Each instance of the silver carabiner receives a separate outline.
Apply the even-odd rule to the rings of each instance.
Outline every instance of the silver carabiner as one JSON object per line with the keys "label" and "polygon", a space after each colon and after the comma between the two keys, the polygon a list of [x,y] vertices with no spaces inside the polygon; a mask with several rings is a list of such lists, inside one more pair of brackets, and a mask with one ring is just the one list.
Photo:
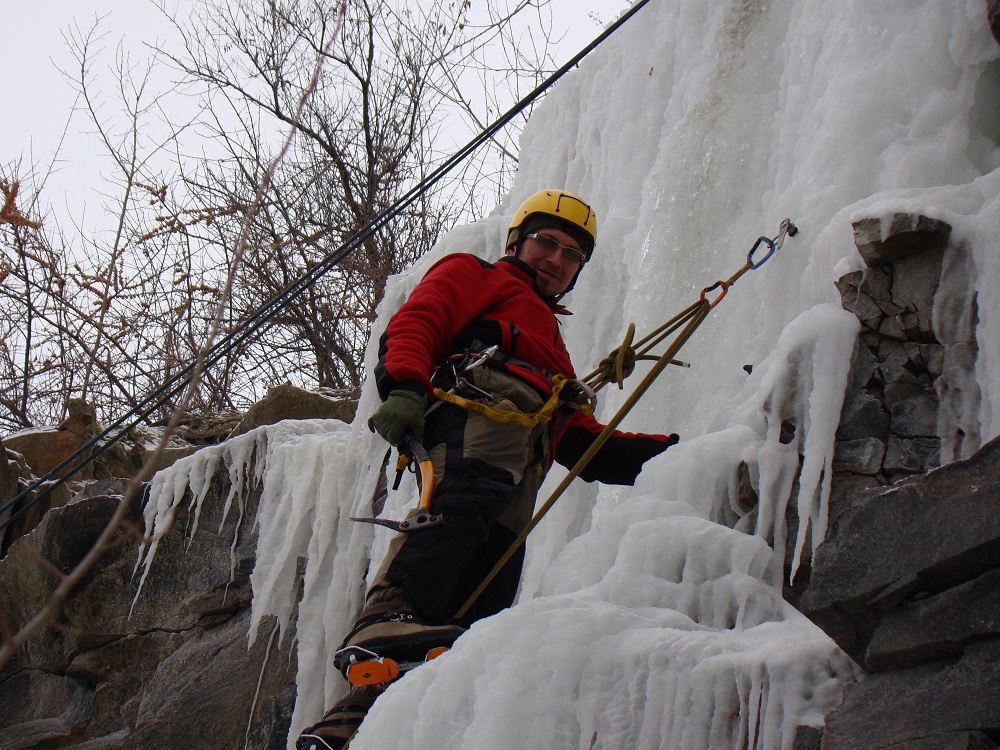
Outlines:
{"label": "silver carabiner", "polygon": [[499,345],[495,344],[479,352],[471,353],[466,357],[470,361],[462,367],[462,372],[468,372],[485,364],[499,349]]}
{"label": "silver carabiner", "polygon": [[567,407],[573,409],[585,409],[589,408],[590,413],[594,413],[598,404],[598,397],[596,392],[589,384],[577,379],[567,379],[564,385],[561,396],[564,400]]}

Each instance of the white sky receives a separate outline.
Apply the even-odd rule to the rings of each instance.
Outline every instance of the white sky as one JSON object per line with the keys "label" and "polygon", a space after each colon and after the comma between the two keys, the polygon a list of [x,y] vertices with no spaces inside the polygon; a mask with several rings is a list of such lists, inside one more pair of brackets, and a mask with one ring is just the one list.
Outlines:
{"label": "white sky", "polygon": [[[7,33],[0,49],[0,67],[17,73],[6,76],[6,116],[0,119],[0,166],[22,161],[24,174],[33,163],[42,174],[52,161],[64,129],[67,134],[56,169],[43,190],[43,199],[62,214],[68,204],[76,221],[84,210],[90,218],[85,224],[104,224],[93,212],[100,203],[92,173],[102,171],[96,139],[85,135],[92,127],[82,112],[72,113],[77,92],[60,69],[71,73],[76,63],[66,36],[86,34],[100,18],[103,70],[113,63],[119,42],[138,67],[148,58],[147,46],[168,40],[172,28],[153,0],[34,0],[25,3],[1,0]],[[561,64],[582,48],[627,6],[626,0],[551,0],[555,32],[565,34],[555,58]],[[94,90],[104,89],[110,102],[115,79],[107,73]],[[190,5],[192,0],[165,0],[167,8]]]}

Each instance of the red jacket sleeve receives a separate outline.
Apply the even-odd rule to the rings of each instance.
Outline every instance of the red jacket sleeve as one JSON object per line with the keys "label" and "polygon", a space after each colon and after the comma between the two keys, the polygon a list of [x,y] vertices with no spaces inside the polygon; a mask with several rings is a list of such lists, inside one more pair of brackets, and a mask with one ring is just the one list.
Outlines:
{"label": "red jacket sleeve", "polygon": [[375,369],[376,384],[383,400],[391,390],[401,386],[431,394],[430,377],[436,365],[451,353],[452,342],[457,333],[494,302],[491,265],[471,255],[457,254],[442,259],[430,269],[390,321],[380,341],[379,362]]}

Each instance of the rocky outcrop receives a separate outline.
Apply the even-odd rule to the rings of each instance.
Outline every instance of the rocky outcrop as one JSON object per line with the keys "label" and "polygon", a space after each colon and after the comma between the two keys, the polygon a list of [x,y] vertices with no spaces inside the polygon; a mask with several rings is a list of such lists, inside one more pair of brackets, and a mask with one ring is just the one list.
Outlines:
{"label": "rocky outcrop", "polygon": [[71,494],[65,486],[54,488],[44,502],[27,509],[19,504],[11,505],[10,501],[20,492],[22,487],[29,485],[33,473],[22,455],[7,448],[3,441],[0,441],[0,505],[3,509],[0,513],[0,523],[5,524],[5,528],[0,529],[0,559],[4,556],[11,545],[25,533],[36,526],[49,508],[61,505],[69,500]]}
{"label": "rocky outcrop", "polygon": [[[842,306],[858,318],[860,325],[836,437],[829,509],[830,522],[867,493],[922,474],[957,456],[968,456],[979,447],[978,422],[965,416],[980,398],[973,372],[978,351],[975,335],[976,304],[966,248],[951,241],[952,227],[941,220],[898,212],[883,218],[864,218],[854,224],[854,241],[866,267],[837,280]],[[785,598],[796,607],[810,579],[811,556],[808,544],[792,583],[788,584],[799,522],[793,503],[786,512]],[[759,502],[746,465],[739,466],[734,500],[745,513]],[[781,443],[793,443],[797,425],[781,424]],[[798,492],[797,482],[792,489],[793,498]]]}
{"label": "rocky outcrop", "polygon": [[842,705],[827,718],[823,748],[996,748],[1000,742],[997,726],[1000,715],[1000,542],[1000,439],[995,439],[970,459],[951,463],[925,475],[861,497],[841,515],[816,553],[809,588],[802,600],[802,609],[869,673],[863,681],[848,688]]}
{"label": "rocky outcrop", "polygon": [[854,224],[855,242],[867,268],[846,275],[837,281],[843,307],[856,315],[861,323],[836,439],[830,507],[831,522],[867,490],[884,487],[901,480],[920,475],[956,457],[970,455],[980,446],[976,420],[961,418],[980,397],[972,374],[978,352],[975,336],[976,309],[967,255],[961,245],[948,248],[952,229],[947,223],[922,216],[898,213],[885,219],[863,219]]}
{"label": "rocky outcrop", "polygon": [[972,643],[964,650],[962,656],[952,661],[931,663],[908,670],[870,675],[849,690],[842,704],[827,719],[822,747],[830,750],[876,748],[891,750],[995,750],[1000,740],[995,725],[1000,712],[1000,672],[997,668],[997,650],[988,644]]}
{"label": "rocky outcrop", "polygon": [[[68,416],[56,427],[40,428],[23,430],[3,438],[4,460],[11,466],[7,471],[16,473],[18,478],[12,483],[0,483],[0,505],[5,504],[36,477],[45,476],[78,451],[99,432],[94,407],[80,399],[70,399],[67,403]],[[42,500],[20,514],[8,528],[0,531],[0,553],[5,552],[12,542],[35,527],[47,511],[68,501],[72,491],[80,489],[84,482],[112,477],[127,477],[139,469],[131,446],[125,447],[117,445],[92,461],[88,461],[73,477],[72,481],[47,493]],[[67,477],[67,467],[52,475],[60,478]],[[8,509],[5,518],[21,509],[20,507]]]}
{"label": "rocky outcrop", "polygon": [[879,492],[868,492],[843,512],[816,555],[810,585],[802,601],[803,610],[868,672],[904,668],[940,659],[958,658],[969,643],[986,638],[1000,638],[1000,501],[1000,437],[967,460],[953,462],[918,479],[898,483]]}
{"label": "rocky outcrop", "polygon": [[1000,44],[1000,0],[986,0],[989,24],[994,37]]}
{"label": "rocky outcrop", "polygon": [[[906,214],[896,214],[883,225],[877,218],[855,223],[855,242],[868,267],[840,278],[837,284],[844,308],[854,313],[862,323],[838,431],[834,470],[875,480],[871,484],[884,485],[940,465],[943,449],[946,460],[978,448],[978,434],[949,434],[941,437],[942,398],[949,409],[954,398],[978,399],[978,393],[958,393],[958,389],[974,387],[971,377],[954,384],[955,373],[971,373],[978,352],[974,333],[975,299],[956,300],[967,308],[934,315],[935,295],[945,273],[954,278],[968,272],[962,264],[951,260],[945,268],[945,252],[952,227],[943,222]],[[949,279],[951,284],[968,290],[971,286],[969,277]]]}
{"label": "rocky outcrop", "polygon": [[[0,672],[0,746],[1,750],[75,748],[160,750],[164,748],[277,750],[284,747],[295,694],[296,662],[291,633],[279,644],[273,621],[264,621],[254,644],[248,644],[252,592],[249,577],[255,563],[256,535],[254,528],[259,491],[252,491],[223,518],[230,483],[224,467],[212,482],[193,535],[184,533],[193,525],[187,503],[180,506],[171,532],[160,538],[153,567],[139,590],[142,570],[135,570],[143,525],[137,498],[107,552],[65,601],[55,625],[38,630]],[[89,483],[68,502],[47,511],[36,529],[13,545],[0,564],[0,594],[4,628],[16,632],[42,609],[57,586],[88,552],[121,501],[126,481],[114,478]],[[247,428],[280,420],[287,410],[303,416],[353,415],[355,404],[300,397],[288,386],[272,391],[267,405],[248,411]],[[10,493],[27,466],[0,462],[0,488]]]}
{"label": "rocky outcrop", "polygon": [[829,526],[826,538],[813,555],[811,574],[799,607],[869,673],[846,691],[842,705],[828,717],[821,746],[827,750],[879,748],[996,748],[1000,742],[1000,604],[1000,438],[977,451],[980,436],[960,415],[979,399],[971,374],[976,359],[975,304],[962,247],[950,244],[951,229],[945,222],[900,213],[886,219],[868,219],[855,223],[855,242],[868,267],[838,281],[844,308],[854,312],[862,323],[837,437]]}
{"label": "rocky outcrop", "polygon": [[[98,434],[100,428],[94,406],[80,399],[69,399],[66,405],[68,416],[56,427],[46,427],[23,430],[3,438],[7,447],[20,454],[35,476],[46,475]],[[112,446],[73,474],[77,489],[80,483],[88,480],[131,476],[142,466],[141,447],[130,440]],[[60,478],[67,474],[67,467],[53,475]]]}
{"label": "rocky outcrop", "polygon": [[[130,478],[152,462],[154,472],[163,469],[207,444],[215,444],[263,425],[273,424],[286,419],[335,419],[352,422],[357,406],[357,393],[344,392],[331,395],[305,390],[286,383],[269,390],[264,399],[250,407],[246,413],[234,412],[206,415],[188,415],[174,430],[168,443],[158,451],[160,430],[139,426],[110,445],[93,460],[87,461],[83,457],[53,475],[61,478],[80,464],[69,480],[19,516],[5,533],[0,533],[0,554],[6,551],[10,543],[34,528],[47,510],[63,504],[89,481],[111,478]],[[94,407],[80,399],[70,399],[67,403],[68,416],[59,426],[26,429],[3,438],[3,442],[23,468],[21,474],[25,485],[47,474],[79,451],[102,430]],[[16,492],[6,493],[0,486],[0,504],[6,503]]]}
{"label": "rocky outcrop", "polygon": [[[249,578],[255,555],[255,497],[249,497],[245,514],[234,512],[223,522],[224,476],[216,478],[195,535],[188,541],[181,532],[168,534],[160,541],[154,573],[147,578],[141,592],[135,570],[140,520],[134,507],[103,560],[66,600],[56,627],[40,629],[0,673],[0,748],[98,747],[103,748],[282,748],[294,696],[295,654],[267,637],[274,623],[265,623],[262,636],[247,648],[251,597]],[[70,504],[51,510],[36,530],[20,542],[0,564],[0,600],[4,601],[8,626],[17,630],[42,608],[61,578],[78,563],[111,517],[124,483],[108,481],[95,484]],[[182,530],[190,521],[183,508],[174,523]]]}
{"label": "rocky outcrop", "polygon": [[334,397],[311,391],[304,390],[285,383],[269,390],[265,397],[250,408],[237,424],[232,434],[239,435],[262,425],[273,424],[286,419],[337,419],[349,423],[353,421],[357,407],[357,394],[341,393]]}

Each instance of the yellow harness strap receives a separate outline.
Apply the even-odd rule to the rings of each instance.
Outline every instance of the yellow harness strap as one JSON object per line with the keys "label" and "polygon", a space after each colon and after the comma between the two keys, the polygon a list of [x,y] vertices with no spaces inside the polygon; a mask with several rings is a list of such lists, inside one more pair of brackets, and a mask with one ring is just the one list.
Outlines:
{"label": "yellow harness strap", "polygon": [[556,375],[552,377],[553,387],[550,397],[538,412],[532,413],[527,413],[519,411],[509,411],[496,408],[434,387],[433,394],[439,400],[456,405],[464,409],[478,413],[494,421],[504,424],[515,422],[530,429],[540,425],[546,425],[551,419],[552,414],[557,407],[560,394],[567,381],[562,375]]}

